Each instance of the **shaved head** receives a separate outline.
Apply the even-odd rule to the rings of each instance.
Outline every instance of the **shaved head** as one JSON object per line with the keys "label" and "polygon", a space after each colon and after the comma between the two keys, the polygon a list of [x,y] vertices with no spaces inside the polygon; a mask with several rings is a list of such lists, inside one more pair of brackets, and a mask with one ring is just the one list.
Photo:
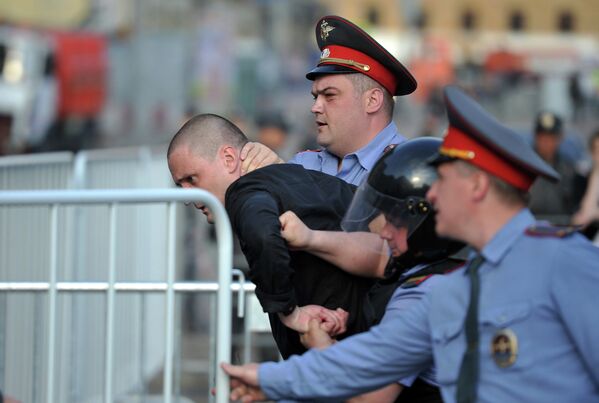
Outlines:
{"label": "shaved head", "polygon": [[213,114],[201,114],[193,117],[185,123],[172,139],[169,145],[167,156],[168,159],[174,150],[184,146],[188,148],[194,155],[203,157],[208,160],[213,160],[221,146],[226,145],[232,146],[239,150],[248,142],[247,138],[239,128],[230,121],[220,116]]}

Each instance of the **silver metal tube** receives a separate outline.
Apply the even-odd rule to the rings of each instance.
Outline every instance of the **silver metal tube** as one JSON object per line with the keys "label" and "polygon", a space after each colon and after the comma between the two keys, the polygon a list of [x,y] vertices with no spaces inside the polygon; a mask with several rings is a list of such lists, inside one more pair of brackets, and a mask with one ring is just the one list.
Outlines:
{"label": "silver metal tube", "polygon": [[168,214],[168,229],[167,238],[168,242],[167,253],[167,279],[166,302],[166,318],[165,363],[163,387],[163,398],[165,403],[171,403],[172,399],[173,358],[174,328],[174,312],[175,308],[174,291],[173,287],[175,276],[175,234],[176,228],[175,211],[175,203],[169,203]]}
{"label": "silver metal tube", "polygon": [[105,370],[105,391],[104,395],[105,403],[111,403],[113,400],[113,379],[112,375],[113,371],[114,335],[115,290],[114,287],[116,272],[116,229],[117,207],[116,203],[111,203],[109,207],[109,263],[107,299],[106,316],[106,338],[105,349],[106,353]]}
{"label": "silver metal tube", "polygon": [[252,316],[249,311],[250,304],[247,302],[247,298],[248,294],[245,294],[246,298],[245,309],[245,318],[243,326],[243,340],[244,346],[243,364],[251,363],[251,347],[252,339],[250,323]]}
{"label": "silver metal tube", "polygon": [[58,205],[54,203],[51,207],[50,224],[50,261],[48,297],[48,351],[47,374],[47,402],[52,403],[54,400],[54,382],[56,326],[56,306],[57,294],[56,285],[57,281],[58,255],[57,251],[58,239]]}
{"label": "silver metal tube", "polygon": [[[164,292],[167,288],[167,284],[163,282],[114,282],[114,290],[121,292]],[[106,282],[56,282],[56,290],[59,292],[68,292],[89,291],[106,292],[110,285]],[[46,282],[0,282],[0,292],[5,291],[39,292],[48,291],[50,287],[50,283]],[[190,292],[207,292],[211,293],[219,291],[219,284],[216,282],[181,282],[172,284],[174,291],[183,293]],[[231,292],[239,292],[242,288],[245,293],[253,293],[255,290],[255,285],[246,281],[241,287],[239,283],[234,283],[230,285]]]}
{"label": "silver metal tube", "polygon": [[[103,189],[101,190],[63,190],[59,191],[53,190],[27,191],[3,191],[0,197],[0,205],[34,205],[63,204],[108,204],[113,202],[122,203],[150,203],[183,202],[192,202],[203,201],[208,206],[218,210],[222,209],[221,214],[215,212],[215,216],[225,217],[226,221],[220,225],[230,225],[227,215],[219,201],[211,193],[198,189]],[[220,223],[216,222],[217,230]],[[228,233],[231,234],[230,227]]]}
{"label": "silver metal tube", "polygon": [[[238,297],[238,316],[239,318],[243,318],[245,309],[244,310],[245,298],[245,293],[243,288],[242,286],[239,290]],[[244,284],[245,282],[245,275],[243,271],[239,269],[232,269],[232,274],[233,276],[237,276],[239,277],[238,284]]]}
{"label": "silver metal tube", "polygon": [[232,298],[230,290],[231,282],[231,275],[233,251],[232,232],[230,222],[225,210],[217,199],[213,196],[212,200],[206,200],[208,206],[214,215],[216,230],[218,250],[218,273],[219,289],[217,293],[217,337],[216,360],[216,403],[225,403],[229,402],[230,387],[229,384],[229,378],[220,367],[220,363],[225,362],[231,362],[232,318],[231,312],[232,304]]}

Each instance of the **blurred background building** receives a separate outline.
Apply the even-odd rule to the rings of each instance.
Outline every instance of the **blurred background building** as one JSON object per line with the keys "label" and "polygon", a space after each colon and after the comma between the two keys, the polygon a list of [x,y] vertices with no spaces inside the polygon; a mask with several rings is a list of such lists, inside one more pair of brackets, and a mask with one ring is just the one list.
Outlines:
{"label": "blurred background building", "polygon": [[[282,114],[289,123],[291,146],[301,147],[310,141],[313,128],[309,112],[310,84],[303,75],[317,60],[313,23],[324,13],[341,14],[365,28],[411,68],[420,83],[416,94],[398,100],[398,120],[406,136],[441,133],[444,115],[439,100],[439,87],[451,82],[470,88],[482,103],[507,122],[529,132],[532,118],[539,109],[550,109],[563,116],[578,137],[584,137],[593,125],[592,116],[597,104],[599,82],[597,49],[599,29],[593,22],[599,17],[599,1],[565,0],[518,2],[506,0],[375,0],[369,1],[295,0],[24,0],[15,8],[13,1],[1,0],[0,17],[4,29],[0,37],[0,57],[2,80],[0,91],[0,124],[3,154],[56,149],[73,149],[163,143],[191,113],[212,111],[230,116],[254,136],[256,117],[269,113]],[[74,48],[62,51],[56,32],[75,38],[89,32],[100,38],[88,60],[87,70],[79,64],[80,81],[87,82],[95,105],[82,112],[71,106],[82,103],[76,89],[71,96],[78,97],[68,108],[67,87],[78,85],[59,69],[70,53],[82,54]],[[24,56],[19,78],[16,72],[20,53]]]}

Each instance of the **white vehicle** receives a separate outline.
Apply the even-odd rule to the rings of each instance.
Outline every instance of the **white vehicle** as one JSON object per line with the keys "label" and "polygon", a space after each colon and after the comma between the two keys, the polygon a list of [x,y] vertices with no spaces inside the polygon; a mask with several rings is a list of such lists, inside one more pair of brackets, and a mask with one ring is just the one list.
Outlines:
{"label": "white vehicle", "polygon": [[107,62],[106,42],[102,36],[90,33],[45,31],[8,27],[1,27],[0,32],[0,154],[23,152],[40,147],[47,143],[52,135],[54,141],[64,140],[63,136],[82,136],[81,128],[88,128],[93,125],[104,104],[105,97]]}

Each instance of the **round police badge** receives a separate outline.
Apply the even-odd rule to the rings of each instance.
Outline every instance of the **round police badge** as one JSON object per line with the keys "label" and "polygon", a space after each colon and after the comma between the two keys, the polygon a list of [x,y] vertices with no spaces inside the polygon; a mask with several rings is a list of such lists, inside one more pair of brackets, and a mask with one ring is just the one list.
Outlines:
{"label": "round police badge", "polygon": [[497,366],[501,368],[505,368],[514,364],[517,358],[518,352],[518,341],[515,333],[509,329],[502,329],[497,331],[493,337],[491,343],[491,354]]}

